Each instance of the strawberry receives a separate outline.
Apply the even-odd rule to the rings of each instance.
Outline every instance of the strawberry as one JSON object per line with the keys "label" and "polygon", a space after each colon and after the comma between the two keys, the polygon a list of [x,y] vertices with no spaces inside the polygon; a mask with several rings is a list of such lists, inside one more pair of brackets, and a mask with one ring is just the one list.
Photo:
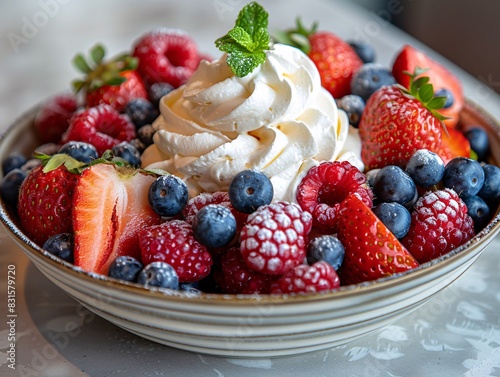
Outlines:
{"label": "strawberry", "polygon": [[281,275],[297,265],[302,263],[306,254],[306,244],[307,236],[312,227],[312,215],[304,211],[296,204],[284,202],[275,202],[260,207],[248,217],[248,221],[243,228],[240,235],[240,250],[247,265],[253,270],[270,275]]}
{"label": "strawberry", "polygon": [[409,76],[404,72],[414,72],[416,68],[427,69],[422,75],[428,77],[435,90],[446,89],[450,91],[453,95],[453,102],[452,106],[446,109],[442,109],[441,113],[450,119],[444,120],[446,126],[451,128],[457,125],[459,118],[459,114],[464,104],[464,99],[463,90],[460,81],[453,73],[443,66],[435,61],[423,52],[409,45],[405,45],[395,58],[392,69],[392,72],[397,82],[407,88],[411,87]]}
{"label": "strawberry", "polygon": [[418,263],[413,257],[361,199],[357,194],[351,194],[340,204],[338,226],[339,230],[338,237],[345,249],[344,260],[339,272],[342,285],[353,284],[374,280],[418,267]]}
{"label": "strawberry", "polygon": [[271,289],[271,294],[307,293],[312,293],[333,290],[340,287],[340,281],[338,276],[332,265],[324,261],[319,261],[310,266],[305,264],[298,265],[280,277],[277,281],[272,284]]}
{"label": "strawberry", "polygon": [[82,54],[78,54],[73,61],[75,65],[85,76],[83,79],[74,80],[72,84],[75,92],[84,91],[86,98],[86,104],[90,107],[96,106],[103,103],[111,106],[119,112],[123,112],[127,104],[133,99],[139,98],[148,99],[148,93],[141,77],[135,69],[138,63],[137,59],[125,54],[119,56],[109,61],[104,61],[105,53],[103,46],[98,44],[90,51],[90,60],[87,61]]}
{"label": "strawberry", "polygon": [[455,157],[470,157],[471,149],[469,140],[465,136],[462,132],[454,128],[447,128],[445,132],[442,133],[442,141],[441,145],[438,150],[437,153],[443,160],[445,164]]}
{"label": "strawberry", "polygon": [[71,119],[69,129],[62,135],[62,142],[65,143],[69,141],[82,141],[94,145],[100,156],[105,150],[109,149],[123,141],[131,141],[136,135],[135,126],[126,115],[121,114],[111,106],[106,104],[102,104],[95,107],[84,109],[75,113]]}
{"label": "strawberry", "polygon": [[136,41],[133,47],[133,56],[139,59],[138,71],[148,86],[158,82],[165,82],[170,84],[176,88],[185,83],[192,76],[200,61],[197,46],[193,39],[184,31],[173,29],[160,28],[148,32]]}
{"label": "strawberry", "polygon": [[126,255],[140,259],[138,232],[145,227],[160,223],[162,218],[152,210],[148,202],[148,190],[155,177],[133,167],[120,167],[112,164],[100,163],[88,167],[84,169],[76,186],[73,201],[73,221],[75,248],[75,265],[86,271],[107,274],[110,263],[119,256]]}
{"label": "strawberry", "polygon": [[200,280],[209,275],[213,261],[211,256],[206,247],[199,243],[195,237],[191,225],[185,221],[181,220],[172,220],[155,226],[147,227],[140,231],[139,235],[141,255],[143,263],[147,264],[157,261],[164,261],[171,265],[176,271],[178,275],[179,282],[184,283],[195,282]]}
{"label": "strawberry", "polygon": [[474,226],[472,218],[467,214],[467,208],[465,204],[455,191],[446,187],[445,189],[427,193],[423,196],[419,198],[414,207],[412,214],[412,219],[409,231],[402,241],[409,251],[420,263],[424,263],[440,256],[448,252],[466,242],[474,236]]}
{"label": "strawberry", "polygon": [[59,143],[62,135],[66,131],[69,126],[69,120],[73,114],[77,109],[77,101],[75,95],[69,94],[65,94],[57,95],[45,102],[37,113],[34,122],[34,126],[38,137],[42,144],[45,143]]}
{"label": "strawberry", "polygon": [[351,82],[353,75],[363,64],[356,52],[346,41],[334,34],[326,31],[318,32],[316,22],[308,31],[298,19],[296,29],[287,31],[283,33],[278,34],[278,41],[295,46],[304,51],[315,64],[320,74],[322,86],[328,90],[334,98],[340,98],[351,93]]}
{"label": "strawberry", "polygon": [[332,233],[335,231],[339,205],[348,194],[354,192],[358,193],[368,207],[372,206],[373,193],[366,182],[366,176],[362,173],[357,168],[346,161],[341,162],[335,161],[333,162],[324,162],[317,166],[310,169],[297,187],[297,202],[303,210],[307,211],[313,215],[313,222],[314,226],[324,231]]}
{"label": "strawberry", "polygon": [[433,97],[433,88],[427,77],[415,78],[421,74],[418,70],[410,78],[411,83],[409,91],[397,85],[385,86],[376,91],[367,102],[359,124],[359,133],[362,143],[361,156],[367,170],[383,167],[389,165],[396,165],[404,168],[412,154],[419,149],[427,149],[433,152],[437,152],[441,146],[442,138],[442,122],[443,116],[437,111],[444,105],[445,97]]}
{"label": "strawberry", "polygon": [[45,169],[40,165],[31,171],[20,187],[18,207],[18,213],[22,227],[27,236],[40,246],[42,246],[46,240],[52,236],[62,233],[72,232],[72,202],[75,186],[78,180],[78,175],[69,172],[64,166],[60,166],[54,169]]}

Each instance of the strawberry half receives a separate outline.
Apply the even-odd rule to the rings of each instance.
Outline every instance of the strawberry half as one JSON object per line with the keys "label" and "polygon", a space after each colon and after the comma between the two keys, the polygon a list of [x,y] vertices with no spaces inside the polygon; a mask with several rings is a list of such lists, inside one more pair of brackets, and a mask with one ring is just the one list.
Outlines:
{"label": "strawberry half", "polygon": [[80,267],[86,271],[107,274],[110,263],[119,256],[128,255],[140,260],[141,256],[138,238],[138,232],[145,227],[161,223],[161,218],[150,207],[148,201],[148,190],[155,177],[130,167],[121,167],[110,164],[103,163],[90,166],[83,171],[76,187],[73,199],[73,222],[75,246],[75,265]]}
{"label": "strawberry half", "polygon": [[442,142],[440,147],[437,152],[437,153],[443,160],[445,164],[451,160],[456,157],[470,157],[471,150],[469,141],[462,132],[456,129],[452,128],[447,128],[446,132],[442,132]]}
{"label": "strawberry half", "polygon": [[345,257],[339,272],[342,285],[353,284],[385,277],[417,267],[418,263],[413,257],[361,199],[357,194],[351,194],[340,204],[338,225],[339,231],[338,236],[345,249]]}
{"label": "strawberry half", "polygon": [[459,114],[464,104],[464,98],[462,86],[458,78],[446,68],[432,59],[423,52],[409,45],[405,45],[394,60],[392,72],[397,82],[407,88],[410,88],[410,78],[404,72],[414,72],[416,68],[427,69],[422,75],[428,77],[435,90],[444,89],[451,91],[454,99],[452,106],[446,109],[440,111],[443,115],[449,118],[444,121],[447,127],[455,127],[459,120]]}

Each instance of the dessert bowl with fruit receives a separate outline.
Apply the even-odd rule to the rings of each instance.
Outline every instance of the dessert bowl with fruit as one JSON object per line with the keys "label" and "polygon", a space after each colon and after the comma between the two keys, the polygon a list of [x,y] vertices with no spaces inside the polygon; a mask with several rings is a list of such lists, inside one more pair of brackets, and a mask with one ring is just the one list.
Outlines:
{"label": "dessert bowl with fruit", "polygon": [[369,45],[349,44],[332,33],[302,26],[269,36],[266,11],[257,3],[251,3],[242,9],[233,29],[215,42],[223,54],[217,60],[202,56],[188,33],[169,29],[154,30],[136,39],[128,53],[109,60],[100,44],[92,48],[88,58],[78,54],[73,61],[84,76],[72,83],[75,94],[60,94],[25,114],[4,133],[0,142],[2,169],[0,218],[8,233],[44,275],[96,314],[133,333],[170,346],[208,354],[241,357],[262,357],[298,354],[342,344],[379,329],[422,305],[468,269],[499,231],[500,126],[471,101],[464,100],[460,82],[447,69],[410,45],[397,52],[391,68],[375,63]]}

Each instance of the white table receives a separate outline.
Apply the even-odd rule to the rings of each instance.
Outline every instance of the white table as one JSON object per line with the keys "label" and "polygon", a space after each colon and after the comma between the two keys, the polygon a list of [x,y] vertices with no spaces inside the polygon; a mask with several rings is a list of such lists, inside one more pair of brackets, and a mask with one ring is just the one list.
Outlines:
{"label": "white table", "polygon": [[[17,369],[8,369],[8,327],[5,320],[0,321],[0,376],[190,376],[288,376],[292,375],[323,376],[470,376],[500,376],[500,279],[498,275],[500,261],[496,254],[500,247],[500,239],[496,239],[469,271],[434,299],[409,316],[378,332],[341,347],[295,357],[257,360],[231,359],[205,356],[161,346],[128,333],[89,312],[42,276],[1,230],[0,235],[0,311],[4,317],[7,311],[6,292],[6,270],[8,265],[16,265],[17,299]],[[189,31],[205,52],[218,56],[212,42],[232,27],[237,13],[246,1],[235,0],[117,1],[85,1],[41,0],[37,2],[0,2],[0,62],[2,75],[0,81],[0,130],[4,129],[24,111],[52,94],[65,90],[77,73],[69,62],[76,52],[86,52],[98,41],[103,42],[111,55],[126,50],[137,36],[157,26],[178,27]],[[391,2],[397,6],[380,13],[381,18],[353,6],[346,1],[308,0],[260,1],[270,13],[271,28],[284,28],[293,25],[298,14],[307,25],[318,19],[322,28],[331,30],[345,38],[357,38],[372,41],[378,52],[378,61],[389,65],[397,50],[406,42],[423,47],[387,22],[395,12],[405,11],[401,3]],[[478,81],[451,65],[463,81],[466,95],[500,119],[500,98]],[[442,60],[437,54],[429,51],[436,59]]]}

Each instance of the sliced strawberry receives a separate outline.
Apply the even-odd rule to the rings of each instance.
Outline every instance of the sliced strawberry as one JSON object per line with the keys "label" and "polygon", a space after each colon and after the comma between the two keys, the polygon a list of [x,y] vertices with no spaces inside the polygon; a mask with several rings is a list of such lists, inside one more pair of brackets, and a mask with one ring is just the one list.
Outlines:
{"label": "sliced strawberry", "polygon": [[440,113],[449,118],[445,122],[446,126],[451,128],[457,125],[459,118],[459,114],[464,104],[464,98],[462,86],[458,78],[446,68],[431,58],[423,52],[409,45],[405,45],[401,51],[397,56],[393,64],[392,72],[397,82],[409,89],[410,77],[403,72],[414,72],[417,67],[428,70],[421,75],[429,77],[431,84],[433,84],[435,90],[443,89],[447,89],[452,92],[454,100],[452,106],[446,109],[440,110]]}
{"label": "sliced strawberry", "polygon": [[442,159],[445,164],[452,159],[460,156],[469,158],[471,150],[469,141],[462,132],[456,129],[452,128],[447,128],[446,132],[442,131],[442,136],[441,145],[437,152]]}
{"label": "sliced strawberry", "polygon": [[128,255],[140,260],[141,255],[137,233],[144,227],[161,223],[161,218],[150,207],[148,201],[148,189],[155,178],[136,169],[120,167],[109,164],[96,164],[85,169],[76,187],[73,202],[73,223],[75,238],[75,264],[86,271],[107,274],[110,263],[119,256]]}
{"label": "sliced strawberry", "polygon": [[357,194],[351,194],[340,205],[339,212],[340,216],[338,222],[339,231],[338,236],[345,249],[345,257],[339,272],[342,285],[353,284],[374,280],[418,267],[418,263],[413,257],[402,245],[398,240],[363,202]]}

